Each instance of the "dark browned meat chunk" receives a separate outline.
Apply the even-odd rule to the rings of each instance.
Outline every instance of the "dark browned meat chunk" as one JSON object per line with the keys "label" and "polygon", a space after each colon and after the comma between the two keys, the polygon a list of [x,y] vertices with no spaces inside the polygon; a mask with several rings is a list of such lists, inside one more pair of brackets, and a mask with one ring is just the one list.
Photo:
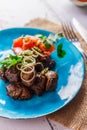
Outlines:
{"label": "dark browned meat chunk", "polygon": [[36,95],[41,96],[43,94],[45,87],[45,80],[46,82],[45,76],[38,74],[36,76],[35,82],[33,86],[31,88],[34,92]]}
{"label": "dark browned meat chunk", "polygon": [[35,68],[36,72],[41,72],[44,68],[43,64],[39,62],[35,65]]}
{"label": "dark browned meat chunk", "polygon": [[6,77],[5,76],[5,71],[2,71],[1,67],[0,70],[0,78],[6,82],[8,81]]}
{"label": "dark browned meat chunk", "polygon": [[11,97],[15,99],[20,99],[21,100],[26,99],[30,99],[32,96],[31,92],[29,91],[31,90],[29,90],[20,83],[16,82],[18,83],[13,83],[9,85],[8,85],[6,89],[7,89],[7,94]]}
{"label": "dark browned meat chunk", "polygon": [[22,92],[19,98],[19,99],[23,100],[24,99],[30,99],[32,97],[32,93],[28,88],[24,87],[22,87]]}
{"label": "dark browned meat chunk", "polygon": [[7,89],[7,94],[11,97],[15,99],[18,99],[20,96],[22,92],[22,88],[20,86],[16,86],[13,84],[9,84],[11,85],[8,85],[6,89]]}
{"label": "dark browned meat chunk", "polygon": [[5,77],[11,82],[20,81],[20,73],[17,69],[16,66],[14,66],[8,69],[8,67],[5,72]]}
{"label": "dark browned meat chunk", "polygon": [[46,83],[46,87],[45,90],[47,91],[51,91],[55,90],[55,89],[57,85],[58,76],[56,72],[52,71],[48,71],[45,75],[47,79]]}
{"label": "dark browned meat chunk", "polygon": [[43,56],[38,56],[37,60],[38,62],[42,62],[44,66],[45,67],[49,67],[47,68],[52,69],[55,65],[54,59],[53,61],[49,56],[45,56],[41,57]]}

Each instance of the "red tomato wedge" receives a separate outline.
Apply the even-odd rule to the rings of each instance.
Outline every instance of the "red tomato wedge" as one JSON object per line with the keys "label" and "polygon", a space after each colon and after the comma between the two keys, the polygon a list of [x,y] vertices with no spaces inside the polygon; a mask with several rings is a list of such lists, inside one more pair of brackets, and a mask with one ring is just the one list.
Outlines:
{"label": "red tomato wedge", "polygon": [[13,47],[18,47],[22,48],[23,44],[23,37],[18,37],[20,38],[15,39],[13,45]]}
{"label": "red tomato wedge", "polygon": [[13,51],[17,54],[25,50],[30,49],[36,46],[37,47],[42,50],[42,51],[44,54],[49,56],[55,49],[53,43],[49,49],[47,49],[45,45],[40,38],[37,38],[33,36],[26,36],[24,37],[20,37],[14,40],[13,47]]}
{"label": "red tomato wedge", "polygon": [[48,56],[50,56],[51,53],[49,51],[45,51],[42,53]]}
{"label": "red tomato wedge", "polygon": [[55,49],[54,45],[51,45],[50,49],[48,50],[50,53],[54,51]]}
{"label": "red tomato wedge", "polygon": [[42,43],[40,43],[39,47],[42,51],[46,51],[46,48],[44,44]]}
{"label": "red tomato wedge", "polygon": [[30,39],[25,39],[27,38],[23,39],[23,42],[22,49],[25,50],[33,48],[35,45],[36,47],[36,44],[38,41],[39,40],[32,37],[28,38]]}
{"label": "red tomato wedge", "polygon": [[44,52],[49,52],[50,53],[54,51],[55,49],[54,45],[52,44],[50,48],[48,50],[45,46],[44,43],[40,43],[39,48]]}

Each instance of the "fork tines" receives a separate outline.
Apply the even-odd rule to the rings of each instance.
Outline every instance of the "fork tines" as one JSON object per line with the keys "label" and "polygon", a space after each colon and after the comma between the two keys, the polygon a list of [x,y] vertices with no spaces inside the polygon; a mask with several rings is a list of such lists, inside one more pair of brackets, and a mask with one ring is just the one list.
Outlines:
{"label": "fork tines", "polygon": [[66,22],[62,23],[62,28],[64,32],[66,38],[70,41],[75,42],[80,40],[78,39],[74,30],[71,23],[70,22],[64,23]]}

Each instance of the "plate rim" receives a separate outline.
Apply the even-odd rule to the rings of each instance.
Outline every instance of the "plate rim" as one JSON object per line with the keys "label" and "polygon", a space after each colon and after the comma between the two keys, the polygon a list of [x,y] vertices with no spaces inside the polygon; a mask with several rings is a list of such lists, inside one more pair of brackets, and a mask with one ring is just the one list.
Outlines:
{"label": "plate rim", "polygon": [[[83,60],[82,62],[84,66],[82,67],[84,67],[83,70],[83,75],[81,84],[78,90],[75,94],[70,100],[70,101],[67,102],[58,108],[55,109],[50,112],[45,112],[45,114],[40,114],[42,115],[38,114],[40,115],[31,116],[27,115],[29,116],[27,118],[24,114],[24,117],[22,116],[17,117],[19,116],[15,117],[11,116],[13,117],[9,116],[4,116],[6,115],[3,116],[0,110],[0,117],[12,119],[24,119],[35,118],[44,116],[50,114],[59,110],[62,108],[63,108],[71,102],[76,96],[79,92],[82,86],[84,80],[85,72],[85,64],[84,60],[81,54],[77,48],[76,48],[71,42],[72,46],[74,46],[82,58]],[[16,27],[12,28],[9,28],[1,30],[0,29],[0,33],[6,31],[10,30],[8,31],[12,30],[16,29],[14,30],[18,29],[16,30],[21,29],[30,29],[28,30],[32,29],[30,30],[34,29],[32,30],[38,30],[43,31],[49,33],[51,33],[56,34],[54,32],[39,28],[31,27]],[[64,39],[66,39],[65,37]]]}

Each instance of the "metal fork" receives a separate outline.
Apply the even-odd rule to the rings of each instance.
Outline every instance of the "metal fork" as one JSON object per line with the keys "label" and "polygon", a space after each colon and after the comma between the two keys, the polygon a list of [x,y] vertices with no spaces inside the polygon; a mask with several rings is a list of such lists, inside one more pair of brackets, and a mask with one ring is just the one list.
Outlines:
{"label": "metal fork", "polygon": [[87,56],[85,52],[82,48],[79,40],[75,32],[71,23],[62,23],[62,27],[65,37],[74,44],[75,47],[79,50],[83,57],[87,60]]}

